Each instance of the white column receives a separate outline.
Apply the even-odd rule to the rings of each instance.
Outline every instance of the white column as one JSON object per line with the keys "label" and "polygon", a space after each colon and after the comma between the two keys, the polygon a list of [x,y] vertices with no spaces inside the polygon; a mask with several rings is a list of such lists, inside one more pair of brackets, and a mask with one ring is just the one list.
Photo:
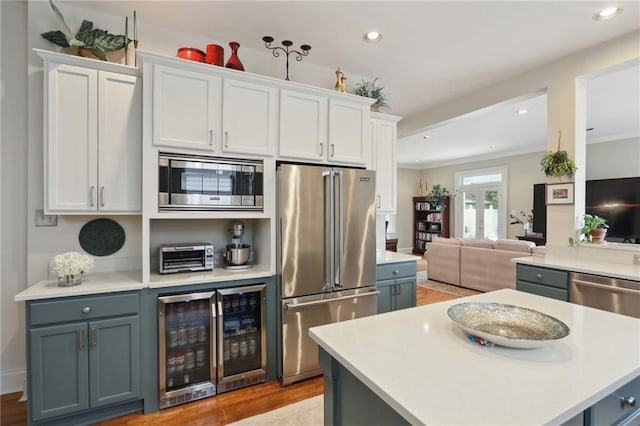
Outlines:
{"label": "white column", "polygon": [[[585,207],[586,131],[586,79],[569,76],[559,79],[549,84],[547,88],[548,104],[547,149],[555,152],[558,148],[558,132],[562,131],[560,150],[566,150],[577,166],[577,171],[573,179],[563,178],[562,182],[575,182],[574,193],[575,202],[571,205],[547,205],[547,244],[568,244],[568,238],[574,236],[579,221],[584,213]],[[556,177],[547,178],[547,183],[557,183],[561,181]]]}

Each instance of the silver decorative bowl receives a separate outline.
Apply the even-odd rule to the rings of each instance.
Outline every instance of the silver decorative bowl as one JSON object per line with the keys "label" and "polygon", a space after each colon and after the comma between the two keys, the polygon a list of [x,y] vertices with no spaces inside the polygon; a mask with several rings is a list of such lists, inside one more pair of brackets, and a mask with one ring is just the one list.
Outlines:
{"label": "silver decorative bowl", "polygon": [[516,348],[538,348],[568,336],[570,332],[569,327],[561,321],[553,317],[538,311],[518,306],[497,303],[472,302],[453,305],[447,311],[448,316],[469,334],[482,338],[497,345]]}

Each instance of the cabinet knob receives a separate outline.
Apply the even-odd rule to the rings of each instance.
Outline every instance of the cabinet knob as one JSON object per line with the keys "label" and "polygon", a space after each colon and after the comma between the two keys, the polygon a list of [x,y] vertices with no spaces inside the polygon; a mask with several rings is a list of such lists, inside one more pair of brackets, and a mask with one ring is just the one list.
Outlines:
{"label": "cabinet knob", "polygon": [[82,313],[87,314],[89,314],[91,312],[91,308],[87,306],[83,308],[82,309]]}
{"label": "cabinet knob", "polygon": [[543,278],[543,275],[539,273],[537,275],[536,273],[536,277],[539,281],[540,280]]}
{"label": "cabinet knob", "polygon": [[396,270],[393,271],[394,276],[395,275],[397,275],[401,272],[400,271],[396,269]]}
{"label": "cabinet knob", "polygon": [[626,397],[620,397],[620,400],[621,408],[631,408],[635,407],[636,403],[636,400],[634,396],[628,396]]}

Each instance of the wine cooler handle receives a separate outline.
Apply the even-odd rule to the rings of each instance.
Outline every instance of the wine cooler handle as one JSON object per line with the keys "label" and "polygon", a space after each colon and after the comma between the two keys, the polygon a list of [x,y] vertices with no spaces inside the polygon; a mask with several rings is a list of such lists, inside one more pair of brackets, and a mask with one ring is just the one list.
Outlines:
{"label": "wine cooler handle", "polygon": [[[211,339],[212,345],[212,354],[216,345],[218,349],[216,359],[211,361],[211,366],[212,374],[217,369],[218,373],[217,375],[220,379],[224,377],[223,352],[223,321],[224,317],[222,309],[223,304],[219,293],[218,295],[217,306],[217,311],[219,314],[217,321],[213,322],[211,327],[212,333]],[[214,373],[212,377],[216,376]],[[212,315],[215,317],[215,313]]]}

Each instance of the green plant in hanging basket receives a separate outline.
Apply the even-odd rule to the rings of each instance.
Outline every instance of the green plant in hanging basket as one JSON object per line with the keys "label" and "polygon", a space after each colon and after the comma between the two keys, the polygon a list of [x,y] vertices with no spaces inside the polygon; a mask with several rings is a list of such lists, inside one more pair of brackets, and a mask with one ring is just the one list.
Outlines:
{"label": "green plant in hanging basket", "polygon": [[564,150],[560,150],[560,146],[561,132],[559,132],[558,144],[558,148],[556,152],[551,151],[547,151],[540,161],[541,169],[547,177],[555,176],[560,177],[566,176],[571,178],[576,173],[577,167],[574,161],[569,157],[568,152]]}

